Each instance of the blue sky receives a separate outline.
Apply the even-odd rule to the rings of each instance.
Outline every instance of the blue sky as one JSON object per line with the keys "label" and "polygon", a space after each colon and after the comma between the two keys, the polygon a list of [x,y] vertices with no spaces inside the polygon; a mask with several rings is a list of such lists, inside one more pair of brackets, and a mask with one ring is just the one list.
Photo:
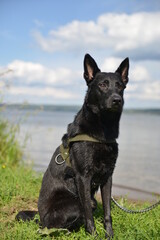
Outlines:
{"label": "blue sky", "polygon": [[0,62],[0,91],[3,96],[4,102],[11,103],[24,103],[24,102],[40,104],[82,104],[86,90],[86,86],[83,77],[83,59],[86,52],[90,53],[95,59],[102,71],[115,71],[122,60],[126,57],[130,57],[130,80],[125,93],[125,106],[133,108],[140,107],[160,107],[160,30],[159,26],[160,18],[160,0],[136,0],[132,1],[116,0],[84,0],[78,1],[68,0],[60,0],[56,1],[50,0],[29,0],[25,1],[19,0],[0,0],[0,51],[1,55]]}

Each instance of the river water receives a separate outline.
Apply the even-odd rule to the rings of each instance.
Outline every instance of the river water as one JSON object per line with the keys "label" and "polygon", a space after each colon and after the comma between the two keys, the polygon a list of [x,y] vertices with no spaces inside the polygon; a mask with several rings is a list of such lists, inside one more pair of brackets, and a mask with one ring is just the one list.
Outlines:
{"label": "river water", "polygon": [[[122,115],[120,125],[120,134],[118,139],[119,147],[119,155],[113,178],[114,187],[112,193],[116,195],[127,194],[129,197],[138,199],[147,197],[147,193],[144,191],[151,192],[160,193],[160,110],[137,111],[133,110],[125,110]],[[78,107],[72,107],[44,106],[46,107],[38,106],[31,106],[23,107],[18,105],[13,107],[5,107],[1,114],[10,121],[16,124],[18,123],[20,127],[20,132],[18,138],[22,144],[27,137],[26,145],[24,151],[24,160],[29,163],[32,163],[35,170],[44,172],[48,165],[55,149],[61,142],[61,138],[66,131],[68,123],[72,122],[75,115],[78,110]],[[139,189],[145,192],[139,192],[135,189]]]}

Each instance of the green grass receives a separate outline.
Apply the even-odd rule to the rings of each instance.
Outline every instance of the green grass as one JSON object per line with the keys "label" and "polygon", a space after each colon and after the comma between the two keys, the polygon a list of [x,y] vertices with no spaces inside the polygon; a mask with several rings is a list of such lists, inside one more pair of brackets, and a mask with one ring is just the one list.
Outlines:
{"label": "green grass", "polygon": [[[36,173],[31,169],[22,164],[22,151],[20,145],[16,139],[17,131],[17,127],[10,126],[8,122],[0,120],[0,239],[17,240],[30,240],[43,239],[47,240],[52,239],[64,240],[83,239],[87,240],[98,239],[104,239],[103,214],[102,205],[99,203],[96,211],[94,215],[98,237],[92,236],[86,234],[83,225],[78,232],[69,233],[68,231],[58,231],[54,229],[51,235],[45,235],[44,231],[40,232],[39,226],[33,221],[24,223],[15,221],[15,216],[19,210],[37,210],[37,200],[41,184],[42,176]],[[114,240],[160,240],[160,206],[150,212],[143,214],[128,214],[120,210],[114,205],[112,205],[112,211],[114,235]],[[134,204],[125,200],[125,206],[128,208],[143,208],[149,205],[147,203],[141,204]]]}
{"label": "green grass", "polygon": [[6,120],[4,120],[0,119],[0,164],[2,164],[4,168],[7,166],[15,166],[20,162],[22,158],[22,154],[23,154],[19,143],[17,140],[16,136],[18,132],[19,128],[19,126],[17,125],[12,125]]}

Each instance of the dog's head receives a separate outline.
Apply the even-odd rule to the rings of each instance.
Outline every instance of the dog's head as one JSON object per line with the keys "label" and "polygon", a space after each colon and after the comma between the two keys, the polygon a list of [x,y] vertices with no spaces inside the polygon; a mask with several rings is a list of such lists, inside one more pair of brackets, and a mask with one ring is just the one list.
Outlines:
{"label": "dog's head", "polygon": [[86,97],[86,102],[88,107],[95,113],[97,113],[101,111],[108,111],[121,112],[124,104],[123,95],[124,90],[128,82],[128,81],[129,59],[127,58],[123,61],[122,62],[118,68],[114,73],[111,73],[101,72],[96,63],[94,59],[88,54],[86,54],[84,60],[84,77],[88,86],[88,89]]}

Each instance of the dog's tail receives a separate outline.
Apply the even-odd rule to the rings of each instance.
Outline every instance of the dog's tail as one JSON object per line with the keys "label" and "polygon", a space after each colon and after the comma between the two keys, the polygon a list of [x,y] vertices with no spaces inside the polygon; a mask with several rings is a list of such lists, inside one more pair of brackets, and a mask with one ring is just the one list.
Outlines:
{"label": "dog's tail", "polygon": [[[15,220],[21,221],[19,220],[26,221],[34,220],[36,214],[38,214],[38,211],[30,211],[26,210],[28,211],[21,211],[17,214],[15,218],[17,219]],[[38,222],[37,218],[35,221],[38,223]]]}

